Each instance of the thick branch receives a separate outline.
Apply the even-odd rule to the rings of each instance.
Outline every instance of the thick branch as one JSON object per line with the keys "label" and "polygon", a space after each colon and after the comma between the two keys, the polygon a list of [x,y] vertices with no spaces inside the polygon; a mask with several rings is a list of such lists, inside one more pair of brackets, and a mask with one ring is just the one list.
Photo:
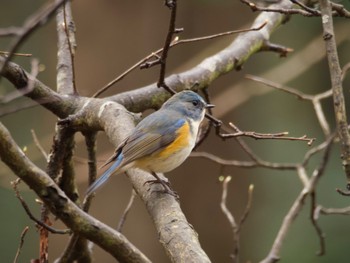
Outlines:
{"label": "thick branch", "polygon": [[[72,96],[65,95],[67,96],[60,95],[52,90],[44,84],[37,79],[33,77],[20,66],[12,62],[8,62],[3,70],[2,75],[10,81],[19,91],[26,88],[30,82],[33,87],[31,91],[24,94],[31,99],[42,105],[56,115],[61,118],[65,118],[77,108],[79,104],[77,104],[79,98]],[[6,59],[0,56],[0,62],[4,62]]]}
{"label": "thick branch", "polygon": [[335,113],[335,117],[338,131],[341,142],[341,154],[343,162],[343,165],[348,182],[348,187],[350,184],[350,135],[348,129],[348,124],[347,120],[345,103],[343,91],[342,80],[342,71],[340,66],[338,57],[337,48],[333,26],[333,22],[331,5],[328,0],[319,0],[320,6],[322,14],[323,36],[325,43],[326,47],[326,51],[328,62],[331,79],[333,94],[333,101]]}
{"label": "thick branch", "polygon": [[[145,185],[145,181],[153,179],[152,175],[137,169],[129,169],[128,175],[136,191],[145,204],[155,226],[161,243],[172,262],[211,262],[200,246],[197,235],[189,223],[182,212],[179,204],[173,196],[153,191],[158,185],[153,185],[149,192],[149,186]],[[134,118],[121,106],[113,102],[103,100],[91,99],[91,102],[85,108],[85,115],[79,115],[70,117],[68,121],[63,121],[62,124],[67,124],[74,128],[76,125],[80,125],[84,119],[92,123],[98,123],[98,128],[103,128],[113,145],[117,146],[130,132],[135,127]]]}
{"label": "thick branch", "polygon": [[[209,86],[210,83],[222,75],[228,73],[234,69],[238,69],[248,60],[250,56],[259,51],[265,44],[273,32],[284,20],[284,15],[277,13],[261,13],[254,21],[252,28],[257,28],[264,24],[265,26],[258,31],[251,31],[240,34],[229,46],[216,54],[206,59],[196,66],[189,70],[181,73],[172,75],[165,79],[166,84],[172,89],[178,91],[195,86],[200,89]],[[147,86],[112,96],[108,98],[123,105],[129,110],[133,112],[141,112],[147,109],[154,108],[159,108],[162,104],[170,95],[157,87],[156,83]],[[62,118],[66,117],[84,104],[85,102],[76,97],[70,96],[61,97],[41,83],[41,82],[35,79],[34,91],[27,96],[40,103],[58,116]],[[14,84],[16,88],[21,88],[27,85],[27,74],[17,64],[11,63],[5,69],[3,76],[10,80]],[[283,0],[275,6],[289,8],[292,4],[289,0]],[[5,59],[0,57],[0,63]]]}
{"label": "thick branch", "polygon": [[71,10],[71,6],[70,1],[67,1],[62,7],[58,9],[56,19],[57,23],[58,47],[58,52],[57,59],[58,57],[57,68],[57,91],[61,94],[72,95],[77,94],[75,83],[74,58],[75,50],[76,46],[75,33],[75,26],[72,15]]}
{"label": "thick branch", "polygon": [[35,191],[37,195],[41,198],[50,209],[52,213],[62,220],[69,228],[96,243],[111,254],[121,262],[150,262],[144,255],[121,234],[104,224],[96,220],[84,212],[71,201],[46,173],[33,164],[16,144],[5,127],[0,122],[0,152],[1,160],[19,177],[31,188]]}
{"label": "thick branch", "polygon": [[[187,220],[181,209],[179,204],[173,196],[161,193],[153,192],[153,186],[149,192],[148,187],[145,183],[148,180],[154,179],[152,175],[136,169],[131,169],[128,173],[129,177],[132,182],[134,188],[145,204],[155,226],[161,243],[172,262],[211,262],[200,246],[198,239],[197,234]],[[115,112],[112,104],[104,106],[104,112],[100,108],[99,120],[109,138],[116,147],[121,141],[134,127],[134,121],[128,113],[117,122],[109,120],[116,119]]]}
{"label": "thick branch", "polygon": [[[176,91],[178,91],[195,86],[199,89],[207,87],[216,79],[222,75],[227,73],[235,69],[239,70],[244,63],[249,59],[249,57],[259,51],[264,45],[274,31],[284,20],[284,15],[277,13],[260,13],[253,23],[251,28],[256,28],[266,23],[264,27],[258,31],[251,31],[240,34],[230,45],[221,51],[214,55],[205,59],[201,63],[187,71],[169,76],[165,80],[167,86]],[[135,112],[140,112],[152,108],[157,108],[171,95],[165,93],[157,87],[157,82],[145,87],[112,96],[108,98],[123,105],[129,110]],[[286,8],[292,7],[292,3],[288,0],[283,0],[275,6]]]}

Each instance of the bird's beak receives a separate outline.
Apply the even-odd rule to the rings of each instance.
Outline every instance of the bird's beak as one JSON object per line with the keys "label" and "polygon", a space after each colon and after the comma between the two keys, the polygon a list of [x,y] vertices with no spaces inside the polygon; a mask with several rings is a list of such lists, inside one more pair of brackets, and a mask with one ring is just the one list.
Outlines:
{"label": "bird's beak", "polygon": [[215,105],[211,104],[207,104],[206,103],[205,108],[211,108],[215,107]]}

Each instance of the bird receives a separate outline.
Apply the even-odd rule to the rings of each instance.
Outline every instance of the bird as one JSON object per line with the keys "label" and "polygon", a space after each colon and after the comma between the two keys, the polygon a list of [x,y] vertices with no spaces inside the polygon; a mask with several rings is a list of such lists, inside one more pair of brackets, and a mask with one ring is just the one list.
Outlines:
{"label": "bird", "polygon": [[111,175],[125,172],[131,168],[138,168],[144,171],[149,172],[155,177],[155,180],[149,180],[145,183],[160,183],[163,187],[165,192],[172,195],[177,196],[171,189],[168,182],[159,178],[158,173],[165,173],[174,169],[183,163],[190,154],[195,145],[199,131],[199,127],[205,116],[206,109],[214,107],[214,105],[206,103],[202,97],[196,93],[190,90],[185,90],[175,94],[163,104],[159,110],[149,115],[139,122],[129,136],[128,136],[119,144],[114,153],[100,168],[110,164],[112,165],[94,182],[88,188],[86,195],[89,196],[107,182]]}

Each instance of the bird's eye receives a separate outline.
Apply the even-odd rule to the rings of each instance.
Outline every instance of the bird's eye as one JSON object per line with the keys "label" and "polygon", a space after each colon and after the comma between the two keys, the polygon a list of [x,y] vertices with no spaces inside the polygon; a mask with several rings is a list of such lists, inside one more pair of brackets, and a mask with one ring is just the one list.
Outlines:
{"label": "bird's eye", "polygon": [[193,106],[198,106],[199,105],[199,101],[197,100],[193,100],[192,102]]}

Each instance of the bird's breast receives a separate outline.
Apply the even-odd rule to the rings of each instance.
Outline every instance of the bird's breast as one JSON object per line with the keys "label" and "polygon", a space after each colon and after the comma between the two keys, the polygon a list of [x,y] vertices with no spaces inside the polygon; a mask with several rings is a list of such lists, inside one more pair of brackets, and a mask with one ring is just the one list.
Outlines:
{"label": "bird's breast", "polygon": [[194,146],[196,137],[192,135],[192,132],[190,126],[188,122],[185,122],[185,124],[177,130],[177,136],[175,140],[170,144],[161,150],[156,152],[147,158],[141,160],[137,160],[138,163],[143,169],[155,172],[168,172],[174,169],[183,163],[188,156],[191,152]]}
{"label": "bird's breast", "polygon": [[189,123],[185,122],[183,126],[178,129],[176,133],[177,135],[175,140],[161,151],[158,154],[160,158],[165,158],[169,157],[174,154],[181,151],[181,150],[186,148],[191,147],[192,143],[191,139],[192,139],[191,129]]}

